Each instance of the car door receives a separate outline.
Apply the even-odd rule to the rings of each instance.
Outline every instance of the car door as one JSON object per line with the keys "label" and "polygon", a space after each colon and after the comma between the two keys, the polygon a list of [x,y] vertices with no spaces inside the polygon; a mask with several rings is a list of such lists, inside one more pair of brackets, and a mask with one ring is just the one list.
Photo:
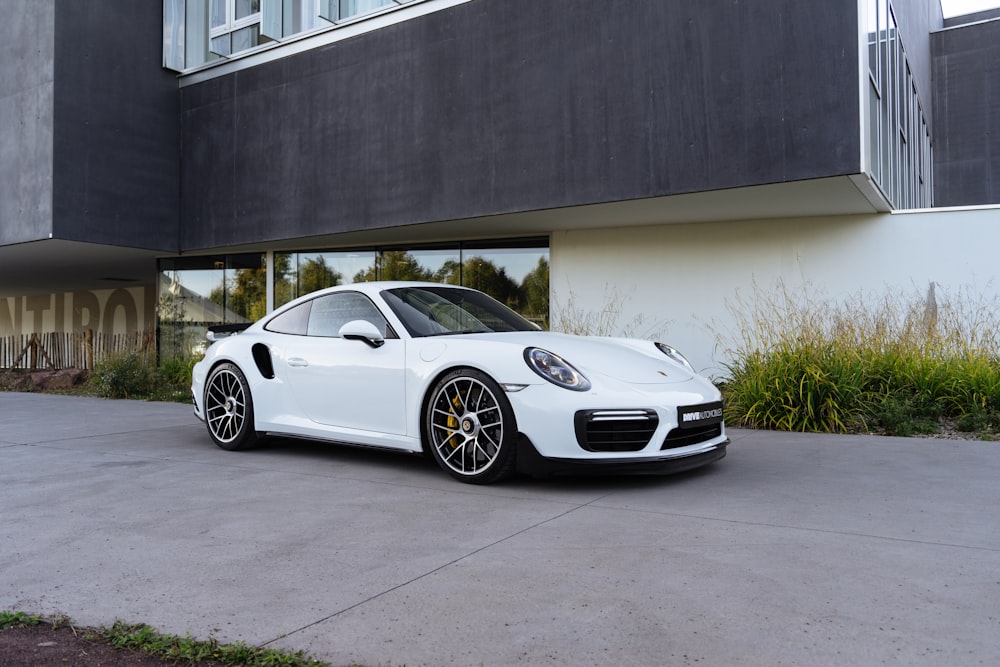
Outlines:
{"label": "car door", "polygon": [[[286,337],[282,353],[282,375],[286,378],[303,413],[312,421],[348,432],[352,430],[402,435],[406,433],[405,414],[405,344],[393,332],[383,316],[368,297],[358,292],[338,292],[319,297],[312,301],[305,335]],[[362,340],[341,339],[338,332],[345,323],[361,319],[375,326],[385,339],[382,345],[374,347]]]}

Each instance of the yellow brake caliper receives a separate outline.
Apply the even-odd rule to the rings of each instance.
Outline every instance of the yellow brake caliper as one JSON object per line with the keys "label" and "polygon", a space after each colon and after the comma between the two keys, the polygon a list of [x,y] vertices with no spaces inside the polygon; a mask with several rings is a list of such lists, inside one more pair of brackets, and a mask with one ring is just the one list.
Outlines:
{"label": "yellow brake caliper", "polygon": [[[449,416],[447,419],[447,426],[451,429],[457,429],[459,425],[459,421],[455,411],[461,407],[461,404],[458,393],[450,401],[453,407],[449,407]],[[461,443],[461,439],[457,434],[453,434],[446,443],[453,449],[457,448]]]}

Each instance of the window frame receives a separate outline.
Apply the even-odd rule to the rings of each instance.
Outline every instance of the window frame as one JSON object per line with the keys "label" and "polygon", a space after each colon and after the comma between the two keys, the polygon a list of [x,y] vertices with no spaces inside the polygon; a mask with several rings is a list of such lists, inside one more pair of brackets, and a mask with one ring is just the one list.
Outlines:
{"label": "window frame", "polygon": [[[349,321],[362,320],[373,324],[383,335],[383,339],[390,340],[399,338],[391,322],[373,300],[364,293],[354,290],[344,290],[318,295],[275,314],[264,324],[263,329],[268,332],[283,335],[290,335],[311,338],[340,339],[338,326],[338,334],[320,333],[313,333],[311,329],[317,303],[324,301],[330,301],[340,298],[356,297],[362,300],[371,307],[371,312],[381,318],[381,323],[377,323],[368,317],[356,317],[344,322],[341,327]],[[276,324],[285,319],[300,321],[304,328],[276,328]],[[304,315],[300,311],[305,311]]]}

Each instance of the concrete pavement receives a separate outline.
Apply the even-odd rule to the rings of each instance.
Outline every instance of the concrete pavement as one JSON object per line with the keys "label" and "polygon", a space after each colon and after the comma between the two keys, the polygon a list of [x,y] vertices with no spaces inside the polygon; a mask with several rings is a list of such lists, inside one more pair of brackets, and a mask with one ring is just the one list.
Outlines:
{"label": "concrete pavement", "polygon": [[0,609],[68,615],[82,626],[145,621],[163,632],[305,651],[332,664],[399,665],[994,665],[1000,658],[1000,443],[733,431],[729,456],[708,468],[674,477],[534,480],[522,477],[498,486],[474,487],[457,483],[426,460],[398,455],[294,441],[273,442],[250,452],[232,453],[216,448],[186,405],[0,392]]}

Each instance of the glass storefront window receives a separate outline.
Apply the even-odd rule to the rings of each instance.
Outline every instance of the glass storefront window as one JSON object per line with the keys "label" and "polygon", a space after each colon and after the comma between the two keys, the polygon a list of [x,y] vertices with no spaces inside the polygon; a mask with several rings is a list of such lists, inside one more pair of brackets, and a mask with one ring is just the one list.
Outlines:
{"label": "glass storefront window", "polygon": [[222,323],[224,319],[223,305],[212,300],[212,295],[222,293],[225,283],[225,257],[197,257],[194,258],[160,260],[158,311],[158,343],[160,359],[189,358],[204,348],[206,330],[208,326]]}
{"label": "glass storefront window", "polygon": [[336,252],[274,253],[275,272],[275,307],[280,306],[298,297],[320,289],[349,282],[357,282],[353,277],[374,271],[376,256],[375,251],[348,251]]}
{"label": "glass storefront window", "polygon": [[161,359],[191,357],[204,348],[206,331],[209,326],[220,324],[249,322],[264,316],[266,308],[266,272],[262,254],[174,258],[160,261],[158,309],[158,345]]}
{"label": "glass storefront window", "polygon": [[548,330],[549,292],[549,279],[548,248],[528,247],[488,248],[463,248],[462,259],[461,285],[485,292]]}
{"label": "glass storefront window", "polygon": [[[298,297],[323,288],[346,283],[379,280],[415,280],[468,286],[486,293],[516,310],[546,330],[549,325],[549,250],[543,239],[523,242],[408,249],[291,252],[273,252],[274,308],[279,307]],[[204,349],[206,329],[211,325],[252,322],[266,316],[267,282],[266,255],[261,252],[235,255],[173,258],[160,260],[158,316],[160,358],[189,357]]]}
{"label": "glass storefront window", "polygon": [[[377,280],[394,280],[444,282],[443,276],[448,272],[450,266],[457,265],[460,260],[460,249],[456,248],[438,249],[389,250],[382,251],[379,256]],[[369,273],[362,276],[356,276],[356,281],[377,279]]]}
{"label": "glass storefront window", "polygon": [[267,274],[264,254],[231,255],[227,257],[225,288],[222,294],[213,291],[212,297],[215,302],[221,301],[225,307],[224,312],[225,323],[239,323],[252,322],[266,315]]}

